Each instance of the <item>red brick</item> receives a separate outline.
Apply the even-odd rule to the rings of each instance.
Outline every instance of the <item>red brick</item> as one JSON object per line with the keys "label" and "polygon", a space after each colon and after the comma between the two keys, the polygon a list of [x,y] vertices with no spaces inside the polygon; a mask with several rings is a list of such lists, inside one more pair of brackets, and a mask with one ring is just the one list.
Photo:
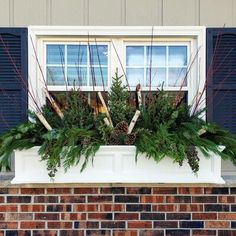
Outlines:
{"label": "red brick", "polygon": [[16,205],[0,205],[0,212],[17,212],[17,208],[18,209]]}
{"label": "red brick", "polygon": [[30,203],[31,201],[31,196],[7,196],[7,203]]}
{"label": "red brick", "polygon": [[19,189],[17,188],[8,188],[8,194],[18,194],[19,193]]}
{"label": "red brick", "polygon": [[73,212],[80,212],[82,211],[87,212],[91,212],[96,211],[97,213],[98,209],[98,205],[94,204],[74,204],[73,207]]}
{"label": "red brick", "polygon": [[159,222],[154,222],[154,228],[178,228],[178,222],[176,221],[157,221]]}
{"label": "red brick", "polygon": [[74,190],[74,194],[98,194],[98,188],[75,188]]}
{"label": "red brick", "polygon": [[177,205],[169,204],[167,205],[153,205],[152,207],[152,211],[156,211],[171,212],[176,212],[177,210]]}
{"label": "red brick", "polygon": [[70,188],[48,188],[47,190],[47,194],[71,194],[72,193],[72,189]]}
{"label": "red brick", "polygon": [[192,202],[195,203],[217,203],[217,196],[193,196],[192,198]]}
{"label": "red brick", "polygon": [[59,220],[59,214],[57,213],[36,213],[35,216],[35,220],[48,220],[46,221],[51,220]]}
{"label": "red brick", "polygon": [[5,220],[8,221],[12,221],[27,220],[33,220],[33,214],[31,213],[6,213]]}
{"label": "red brick", "polygon": [[112,196],[102,195],[98,196],[89,196],[88,198],[88,202],[92,202],[96,203],[100,202],[98,203],[103,202],[112,202]]}
{"label": "red brick", "polygon": [[164,231],[162,230],[140,230],[139,235],[140,236],[154,236],[152,235],[159,236],[164,236]]}
{"label": "red brick", "polygon": [[0,229],[17,229],[18,227],[18,222],[0,222]]}
{"label": "red brick", "polygon": [[230,222],[228,221],[205,221],[205,228],[217,228],[215,229],[224,228],[230,228]]}
{"label": "red brick", "polygon": [[22,188],[21,190],[21,194],[33,194],[31,195],[44,194],[45,193],[45,189],[43,188]]}
{"label": "red brick", "polygon": [[4,203],[5,202],[5,198],[2,196],[0,196],[0,203]]}
{"label": "red brick", "polygon": [[112,213],[88,213],[88,218],[89,220],[93,219],[98,220],[111,220],[112,218]]}
{"label": "red brick", "polygon": [[188,211],[191,212],[202,212],[203,210],[203,205],[195,204],[180,204],[179,207],[179,211],[184,212]]}
{"label": "red brick", "polygon": [[115,213],[114,218],[114,220],[138,220],[139,218],[139,214],[137,213]]}
{"label": "red brick", "polygon": [[192,194],[190,195],[195,194],[204,194],[204,188],[198,187],[179,187],[178,189],[178,193],[181,194]]}
{"label": "red brick", "polygon": [[150,221],[129,221],[128,224],[128,228],[152,228],[152,222]]}
{"label": "red brick", "polygon": [[101,188],[100,192],[102,193],[100,194],[124,194],[125,192],[125,188],[123,187],[111,187],[109,188]]}
{"label": "red brick", "polygon": [[21,222],[20,223],[20,228],[23,229],[44,229],[45,227],[45,222],[35,221],[31,222],[33,221],[28,221],[24,222],[25,221]]}
{"label": "red brick", "polygon": [[236,197],[234,196],[219,196],[218,199],[219,203],[236,203]]}
{"label": "red brick", "polygon": [[193,230],[192,232],[192,236],[208,236],[209,235],[216,236],[217,234],[215,230]]}
{"label": "red brick", "polygon": [[124,211],[125,209],[125,205],[121,204],[101,204],[100,207],[100,212],[107,211],[111,212]]}
{"label": "red brick", "polygon": [[136,231],[127,231],[129,230],[122,231],[118,230],[120,231],[113,230],[113,236],[138,236],[138,232]]}
{"label": "red brick", "polygon": [[85,196],[78,196],[74,195],[71,195],[67,196],[61,196],[60,201],[62,203],[85,203]]}
{"label": "red brick", "polygon": [[218,213],[218,219],[221,220],[236,220],[236,213]]}
{"label": "red brick", "polygon": [[111,236],[111,231],[109,230],[86,230],[86,233],[80,234],[76,233],[78,234],[72,234],[74,235],[70,234],[60,235],[61,236],[82,236],[86,235],[93,236],[102,236],[100,235],[105,236]]}
{"label": "red brick", "polygon": [[34,203],[58,203],[59,201],[59,200],[58,196],[35,196],[34,199]]}
{"label": "red brick", "polygon": [[[57,236],[58,234],[56,230],[34,230],[33,232],[33,236]],[[66,235],[69,236],[69,234]],[[78,236],[80,236],[79,233]],[[62,236],[62,234],[60,235]]]}
{"label": "red brick", "polygon": [[127,194],[151,194],[152,189],[148,187],[128,187],[127,190]]}
{"label": "red brick", "polygon": [[195,220],[213,220],[217,219],[217,213],[193,213],[192,215],[192,219]]}
{"label": "red brick", "polygon": [[70,221],[68,220],[74,220],[72,221],[77,220],[86,220],[86,213],[61,213],[61,220],[66,220]]}
{"label": "red brick", "polygon": [[55,222],[48,222],[47,225],[48,229],[71,229],[72,227],[72,222],[65,222],[57,221],[59,222],[53,221]]}
{"label": "red brick", "polygon": [[166,202],[169,203],[190,203],[191,201],[191,197],[189,196],[166,196]]}
{"label": "red brick", "polygon": [[143,203],[163,203],[164,201],[164,196],[141,196],[140,198],[140,202]]}
{"label": "red brick", "polygon": [[5,219],[5,214],[1,213],[0,216],[0,221],[4,221]]}
{"label": "red brick", "polygon": [[177,188],[173,187],[155,187],[157,188],[153,188],[153,194],[177,194]]}
{"label": "red brick", "polygon": [[45,205],[21,205],[19,206],[20,210],[20,211],[25,212],[44,212],[45,210]]}

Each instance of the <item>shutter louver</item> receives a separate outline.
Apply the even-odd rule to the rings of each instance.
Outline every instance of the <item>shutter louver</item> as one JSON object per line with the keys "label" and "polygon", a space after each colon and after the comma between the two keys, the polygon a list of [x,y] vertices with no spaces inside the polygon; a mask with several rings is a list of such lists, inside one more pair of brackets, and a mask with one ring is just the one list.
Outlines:
{"label": "shutter louver", "polygon": [[212,74],[208,77],[207,98],[207,116],[208,120],[216,123],[232,132],[236,134],[236,68],[236,28],[225,28],[221,29],[213,28],[209,28],[207,31],[207,61],[208,69]]}
{"label": "shutter louver", "polygon": [[[27,28],[0,28],[0,35],[5,45],[5,47],[1,41],[0,44],[0,133],[2,133],[22,122],[27,119],[27,99],[27,90],[21,81],[14,68],[14,64],[20,72],[22,77],[27,85],[27,73],[28,75],[27,64]],[[7,50],[11,56],[15,63],[12,63],[6,51],[7,46]]]}

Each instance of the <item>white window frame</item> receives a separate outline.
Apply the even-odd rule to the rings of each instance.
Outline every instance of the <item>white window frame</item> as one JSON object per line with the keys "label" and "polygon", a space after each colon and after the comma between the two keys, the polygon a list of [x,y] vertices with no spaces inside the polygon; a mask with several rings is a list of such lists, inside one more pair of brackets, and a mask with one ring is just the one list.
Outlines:
{"label": "white window frame", "polygon": [[[36,93],[40,104],[45,104],[45,98],[42,92],[42,78],[39,67],[35,58],[34,47],[36,50],[38,59],[41,66],[43,67],[44,60],[44,42],[50,41],[53,42],[68,42],[66,43],[82,41],[88,42],[88,35],[91,40],[95,38],[100,43],[107,42],[110,46],[108,61],[109,61],[108,74],[109,79],[114,75],[117,68],[118,68],[119,74],[123,74],[123,69],[125,69],[125,44],[141,43],[143,42],[151,44],[151,38],[153,38],[153,43],[164,42],[171,43],[188,42],[191,46],[190,55],[194,56],[197,52],[197,57],[190,71],[188,85],[188,98],[189,104],[192,104],[197,92],[203,90],[205,83],[205,67],[206,28],[203,26],[173,26],[140,27],[136,26],[108,26],[104,27],[94,26],[75,26],[71,27],[67,26],[29,26],[28,31],[29,37],[28,48],[28,65],[30,88],[35,95]],[[202,96],[201,108],[205,107],[205,92]],[[110,87],[111,80],[110,80],[106,89]],[[29,108],[32,104],[29,98]],[[115,55],[117,50],[119,58]],[[100,87],[95,90],[102,90]]]}

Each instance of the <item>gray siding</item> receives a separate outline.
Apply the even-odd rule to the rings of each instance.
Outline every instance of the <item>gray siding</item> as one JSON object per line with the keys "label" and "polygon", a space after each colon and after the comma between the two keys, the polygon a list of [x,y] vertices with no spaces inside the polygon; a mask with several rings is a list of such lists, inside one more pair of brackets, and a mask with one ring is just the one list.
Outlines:
{"label": "gray siding", "polygon": [[17,26],[40,25],[165,25],[197,25],[216,26],[236,26],[236,0],[0,0],[0,26]]}

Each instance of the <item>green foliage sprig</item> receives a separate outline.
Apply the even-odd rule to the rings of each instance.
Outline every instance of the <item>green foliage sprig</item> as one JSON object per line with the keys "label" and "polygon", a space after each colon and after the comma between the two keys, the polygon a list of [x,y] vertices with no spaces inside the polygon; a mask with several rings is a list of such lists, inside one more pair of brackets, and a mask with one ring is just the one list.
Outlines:
{"label": "green foliage sprig", "polygon": [[[199,169],[199,164],[198,149],[208,158],[209,152],[213,152],[219,155],[224,159],[230,159],[236,166],[236,137],[225,130],[214,124],[209,123],[200,118],[205,111],[204,110],[192,115],[191,107],[182,102],[176,103],[174,97],[169,93],[161,90],[151,94],[149,93],[144,104],[141,108],[141,115],[138,120],[132,133],[128,134],[128,126],[134,114],[132,104],[129,103],[130,93],[125,85],[122,84],[122,79],[116,72],[108,97],[108,108],[114,127],[108,125],[104,123],[105,114],[101,113],[97,114],[80,91],[70,91],[56,99],[58,103],[63,104],[62,109],[64,116],[63,120],[58,116],[48,103],[42,107],[42,114],[53,128],[50,132],[45,128],[34,113],[30,114],[31,119],[27,122],[16,127],[4,134],[0,136],[0,169],[5,168],[10,169],[10,160],[14,150],[28,149],[34,146],[41,146],[39,150],[42,161],[46,162],[49,176],[54,177],[59,167],[63,167],[66,170],[75,165],[81,163],[81,170],[82,172],[90,160],[92,161],[95,154],[101,145],[135,145],[137,149],[137,157],[139,153],[143,153],[149,158],[151,158],[158,162],[168,155],[181,166],[185,160],[189,165],[195,174]],[[222,153],[219,149],[219,145],[226,147]],[[205,132],[200,133],[201,129]]]}

